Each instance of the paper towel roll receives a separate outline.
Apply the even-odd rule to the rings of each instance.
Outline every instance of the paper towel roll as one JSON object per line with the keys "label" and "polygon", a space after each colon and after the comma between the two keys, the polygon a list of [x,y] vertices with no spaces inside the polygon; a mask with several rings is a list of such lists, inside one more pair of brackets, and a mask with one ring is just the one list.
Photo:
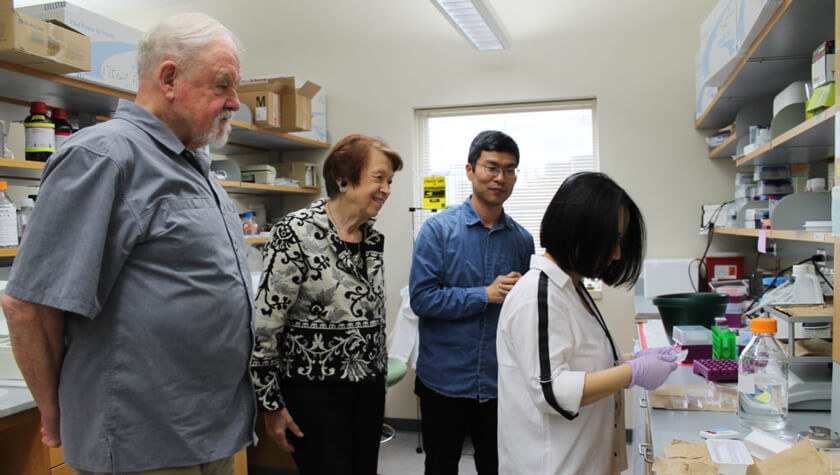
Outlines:
{"label": "paper towel roll", "polygon": [[797,103],[804,103],[807,101],[806,90],[806,81],[795,81],[787,86],[787,87],[774,97],[773,104],[773,118],[784,108],[789,105]]}

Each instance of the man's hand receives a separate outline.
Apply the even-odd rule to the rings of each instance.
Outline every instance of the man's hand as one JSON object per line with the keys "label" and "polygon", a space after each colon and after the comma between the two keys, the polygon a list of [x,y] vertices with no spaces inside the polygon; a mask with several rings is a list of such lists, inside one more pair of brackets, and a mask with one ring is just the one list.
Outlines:
{"label": "man's hand", "polygon": [[496,303],[501,304],[508,293],[521,276],[518,272],[513,271],[505,275],[500,275],[486,288],[488,300],[489,303]]}
{"label": "man's hand", "polygon": [[42,415],[41,419],[42,425],[41,432],[42,436],[41,440],[43,444],[49,447],[54,448],[60,447],[61,443],[59,418],[49,418]]}
{"label": "man's hand", "polygon": [[288,430],[298,438],[305,436],[295,423],[287,409],[284,408],[278,411],[272,411],[264,413],[265,428],[268,435],[283,449],[289,452],[294,452],[294,447],[286,437],[286,431]]}

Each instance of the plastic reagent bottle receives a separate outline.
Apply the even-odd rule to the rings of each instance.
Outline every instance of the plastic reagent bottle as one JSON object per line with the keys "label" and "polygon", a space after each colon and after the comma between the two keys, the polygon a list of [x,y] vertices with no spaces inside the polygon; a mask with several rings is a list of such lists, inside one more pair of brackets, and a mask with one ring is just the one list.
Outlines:
{"label": "plastic reagent bottle", "polygon": [[757,318],[752,320],[751,329],[753,337],[739,358],[738,391],[739,399],[738,414],[739,422],[743,425],[769,430],[777,430],[785,427],[788,415],[788,360],[775,338],[778,323],[773,318]]}
{"label": "plastic reagent bottle", "polygon": [[23,235],[28,224],[31,218],[31,214],[34,208],[34,199],[26,197],[28,198],[22,198],[20,202],[20,208],[18,212],[17,218],[18,226],[18,234],[20,239],[22,240]]}
{"label": "plastic reagent bottle", "polygon": [[68,139],[73,132],[73,129],[71,125],[66,119],[67,117],[66,110],[59,108],[55,108],[52,112],[52,118],[55,128],[55,149],[58,150],[63,143]]}
{"label": "plastic reagent bottle", "polygon": [[47,116],[47,108],[44,102],[32,102],[30,106],[30,115],[26,117],[24,121],[25,139],[25,160],[31,160],[45,162],[48,158],[55,150],[55,125]]}
{"label": "plastic reagent bottle", "polygon": [[15,205],[6,192],[7,184],[5,181],[0,181],[0,216],[0,248],[10,248],[17,247],[18,243],[18,233],[16,211]]}

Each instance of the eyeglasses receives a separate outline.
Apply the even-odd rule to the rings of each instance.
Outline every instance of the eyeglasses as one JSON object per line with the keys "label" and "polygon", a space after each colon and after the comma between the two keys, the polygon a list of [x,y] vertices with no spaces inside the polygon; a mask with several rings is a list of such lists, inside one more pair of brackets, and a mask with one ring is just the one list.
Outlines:
{"label": "eyeglasses", "polygon": [[503,168],[495,166],[490,166],[478,163],[476,165],[483,167],[488,175],[494,177],[499,175],[499,173],[504,173],[504,176],[512,178],[518,177],[519,169],[513,167]]}

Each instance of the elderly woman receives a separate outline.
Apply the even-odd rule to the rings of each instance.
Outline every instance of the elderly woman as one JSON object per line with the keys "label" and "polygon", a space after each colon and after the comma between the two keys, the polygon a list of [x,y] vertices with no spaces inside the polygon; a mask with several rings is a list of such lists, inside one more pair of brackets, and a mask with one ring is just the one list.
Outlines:
{"label": "elderly woman", "polygon": [[517,283],[508,295],[501,310],[497,339],[499,403],[498,412],[500,474],[618,474],[626,467],[624,419],[622,389],[634,385],[649,389],[658,388],[675,368],[676,351],[671,347],[641,351],[625,362],[594,301],[583,285],[583,278],[599,278],[607,285],[632,287],[638,278],[644,255],[645,227],[640,210],[626,192],[605,174],[586,172],[572,175],[563,182],[550,203],[541,223],[540,240],[546,251],[543,256],[532,256],[531,268]]}
{"label": "elderly woman", "polygon": [[258,402],[263,409],[266,431],[281,447],[292,452],[301,474],[375,474],[384,408],[386,363],[383,250],[384,236],[373,228],[373,222],[389,196],[393,175],[404,166],[401,157],[380,140],[360,135],[351,135],[337,143],[324,163],[323,172],[328,199],[315,201],[308,207],[289,214],[276,224],[265,250],[263,275],[257,293],[256,343],[251,366]]}

